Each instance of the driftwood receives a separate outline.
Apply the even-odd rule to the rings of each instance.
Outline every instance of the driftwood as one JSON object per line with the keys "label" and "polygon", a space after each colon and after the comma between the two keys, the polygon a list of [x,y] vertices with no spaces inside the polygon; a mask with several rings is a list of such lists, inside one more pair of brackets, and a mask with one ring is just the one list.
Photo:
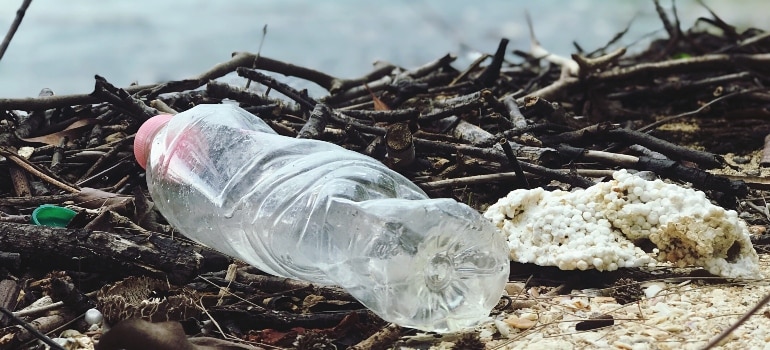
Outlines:
{"label": "driftwood", "polygon": [[166,279],[173,283],[185,283],[199,274],[203,270],[204,258],[194,245],[170,239],[159,234],[142,237],[127,237],[112,233],[79,229],[64,229],[0,222],[0,245],[5,252],[19,253],[25,265],[58,266],[62,269],[93,271],[123,275],[146,275]]}

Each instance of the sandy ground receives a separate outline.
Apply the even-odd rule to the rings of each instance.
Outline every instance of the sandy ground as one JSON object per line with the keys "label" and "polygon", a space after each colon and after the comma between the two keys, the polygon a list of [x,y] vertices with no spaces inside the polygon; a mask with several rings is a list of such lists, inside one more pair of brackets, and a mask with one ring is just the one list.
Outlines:
{"label": "sandy ground", "polygon": [[[486,345],[486,349],[638,349],[702,349],[712,339],[731,326],[770,292],[770,284],[763,280],[719,280],[717,284],[706,279],[671,279],[645,282],[640,285],[642,291],[648,295],[638,301],[620,305],[607,289],[574,290],[570,295],[546,296],[547,290],[533,288],[515,292],[521,286],[511,285],[514,301],[528,306],[511,312],[498,315],[494,321],[481,326],[481,339]],[[770,349],[770,306],[762,308],[714,349]],[[576,331],[577,323],[596,315],[611,315],[614,320],[614,325],[587,331]],[[760,254],[761,272],[766,276],[770,276],[770,255]],[[430,349],[456,349],[456,339],[449,339]],[[413,336],[408,347],[423,348],[418,345],[421,336]]]}

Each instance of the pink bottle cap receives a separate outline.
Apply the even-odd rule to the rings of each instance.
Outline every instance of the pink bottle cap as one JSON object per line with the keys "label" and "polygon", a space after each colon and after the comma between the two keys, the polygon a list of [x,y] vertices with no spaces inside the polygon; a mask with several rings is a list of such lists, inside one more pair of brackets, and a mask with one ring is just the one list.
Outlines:
{"label": "pink bottle cap", "polygon": [[151,118],[144,122],[139,129],[136,134],[134,142],[134,153],[137,163],[144,169],[146,169],[146,164],[147,158],[152,141],[152,137],[156,134],[159,129],[166,125],[173,115],[163,114]]}

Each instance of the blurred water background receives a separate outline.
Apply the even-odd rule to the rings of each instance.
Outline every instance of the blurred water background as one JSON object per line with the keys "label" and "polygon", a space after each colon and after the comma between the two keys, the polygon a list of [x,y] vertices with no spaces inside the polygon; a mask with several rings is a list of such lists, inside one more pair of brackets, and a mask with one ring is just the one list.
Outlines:
{"label": "blurred water background", "polygon": [[[621,43],[638,52],[649,42],[650,35],[665,36],[651,0],[612,1],[594,0],[487,0],[483,1],[437,0],[414,1],[404,0],[381,1],[339,0],[318,1],[304,0],[165,0],[161,1],[143,0],[33,0],[23,22],[0,64],[0,97],[35,97],[42,88],[51,88],[56,94],[87,93],[93,90],[93,74],[99,74],[120,87],[135,82],[143,84],[194,76],[229,58],[233,51],[258,51],[263,27],[267,24],[267,34],[260,53],[265,56],[317,69],[339,77],[357,77],[370,71],[374,61],[383,60],[409,68],[416,67],[450,52],[460,55],[455,67],[465,68],[474,50],[493,53],[501,37],[510,39],[509,49],[529,50],[529,35],[523,16],[526,9],[532,16],[537,37],[546,49],[566,56],[575,51],[573,40],[589,51],[602,46],[631,23],[630,29]],[[765,29],[770,2],[763,0],[705,0],[723,20],[742,28],[753,26]],[[690,28],[699,16],[709,16],[707,10],[693,0],[681,0],[676,2],[683,29]],[[0,0],[0,35],[5,35],[22,0]],[[304,81],[285,79],[296,86],[310,88],[316,95],[324,92]],[[670,10],[672,1],[660,0]]]}

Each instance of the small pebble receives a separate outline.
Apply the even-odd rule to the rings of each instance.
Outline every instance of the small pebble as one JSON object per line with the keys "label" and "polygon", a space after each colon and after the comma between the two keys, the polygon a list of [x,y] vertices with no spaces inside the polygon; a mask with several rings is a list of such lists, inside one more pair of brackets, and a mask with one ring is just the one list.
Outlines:
{"label": "small pebble", "polygon": [[535,326],[536,322],[528,319],[522,318],[520,318],[516,316],[511,316],[505,319],[504,318],[504,322],[511,326],[511,327],[519,329],[527,329],[531,328]]}
{"label": "small pebble", "polygon": [[85,321],[90,325],[98,324],[102,322],[103,318],[103,314],[98,310],[93,308],[88,310],[87,310],[84,317]]}
{"label": "small pebble", "polygon": [[751,158],[743,156],[734,156],[731,160],[737,164],[746,164],[750,162],[751,160]]}

